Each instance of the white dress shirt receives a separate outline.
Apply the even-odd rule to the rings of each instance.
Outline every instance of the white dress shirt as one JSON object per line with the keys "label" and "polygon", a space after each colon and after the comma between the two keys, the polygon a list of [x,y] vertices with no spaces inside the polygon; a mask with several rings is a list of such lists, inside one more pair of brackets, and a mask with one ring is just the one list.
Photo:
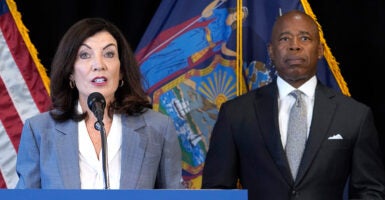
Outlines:
{"label": "white dress shirt", "polygon": [[[102,151],[99,156],[100,160],[97,158],[94,147],[90,138],[87,131],[86,125],[84,119],[78,123],[79,151],[79,161],[80,173],[81,189],[105,189],[103,166],[102,161]],[[107,153],[110,185],[110,189],[120,189],[121,159],[122,130],[121,121],[121,115],[113,115],[113,119],[109,133],[107,139],[108,155]]]}
{"label": "white dress shirt", "polygon": [[[278,102],[279,114],[279,126],[281,137],[281,141],[284,149],[286,145],[287,135],[288,123],[290,111],[295,102],[295,98],[291,95],[289,95],[293,90],[297,90],[281,78],[278,75],[277,80],[277,84],[279,92]],[[311,123],[312,116],[314,104],[314,99],[315,89],[317,84],[317,80],[316,76],[314,76],[297,89],[305,94],[301,96],[306,103],[307,109],[307,133],[309,136],[309,131]]]}

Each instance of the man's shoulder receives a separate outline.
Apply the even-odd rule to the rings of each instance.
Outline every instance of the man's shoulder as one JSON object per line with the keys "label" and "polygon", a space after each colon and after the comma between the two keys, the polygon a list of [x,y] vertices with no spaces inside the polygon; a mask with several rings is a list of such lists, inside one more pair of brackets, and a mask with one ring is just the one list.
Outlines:
{"label": "man's shoulder", "polygon": [[251,90],[241,95],[229,100],[225,102],[225,104],[238,106],[247,105],[251,102],[255,101],[262,98],[274,98],[275,93],[276,95],[276,89],[275,91],[276,85],[271,84],[267,84],[269,85],[262,86],[258,88]]}
{"label": "man's shoulder", "polygon": [[359,109],[357,108],[364,109],[369,109],[369,106],[355,99],[354,97],[343,94],[341,91],[337,90],[321,84],[319,87],[318,87],[321,92],[326,95],[326,97],[334,101],[342,106],[346,107],[350,107],[353,109]]}

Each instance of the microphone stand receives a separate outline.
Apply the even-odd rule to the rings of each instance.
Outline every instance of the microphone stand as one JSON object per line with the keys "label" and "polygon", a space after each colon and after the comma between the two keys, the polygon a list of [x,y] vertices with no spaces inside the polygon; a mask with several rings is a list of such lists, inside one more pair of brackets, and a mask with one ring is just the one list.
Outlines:
{"label": "microphone stand", "polygon": [[105,189],[110,189],[109,173],[108,166],[108,158],[107,149],[108,151],[107,143],[106,134],[103,121],[98,119],[97,123],[96,121],[94,125],[94,126],[96,130],[100,131],[101,139],[102,153],[102,157],[103,171],[104,175]]}

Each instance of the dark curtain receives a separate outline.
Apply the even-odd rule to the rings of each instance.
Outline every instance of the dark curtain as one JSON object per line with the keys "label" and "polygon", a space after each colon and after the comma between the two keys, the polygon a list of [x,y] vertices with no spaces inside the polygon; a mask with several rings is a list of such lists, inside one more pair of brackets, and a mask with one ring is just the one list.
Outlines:
{"label": "dark curtain", "polygon": [[353,98],[371,107],[373,112],[377,129],[378,129],[383,152],[385,153],[385,100],[382,87],[385,85],[383,79],[384,65],[381,60],[385,57],[385,0],[379,0],[358,1],[342,0],[310,0],[309,2],[324,32],[326,41],[339,65],[342,75],[347,83],[350,92]]}
{"label": "dark curtain", "polygon": [[49,70],[51,61],[53,57],[59,42],[64,33],[72,24],[81,19],[87,17],[102,17],[109,20],[117,25],[125,34],[132,48],[135,49],[140,39],[157,8],[161,0],[141,0],[137,1],[125,0],[115,0],[111,1],[103,0],[72,0],[62,1],[40,0],[31,1],[29,0],[15,0],[22,17],[23,22],[29,31],[29,35],[39,54],[39,57],[43,65]]}
{"label": "dark curtain", "polygon": [[[385,58],[385,0],[356,1],[346,0],[309,0],[312,9],[322,27],[326,41],[336,59],[340,64],[340,69],[353,98],[366,104],[372,108],[379,133],[383,151],[385,152],[385,101],[381,94],[384,90],[380,89],[384,84],[382,80],[384,66],[381,59]],[[40,0],[31,1],[25,0],[15,0],[25,25],[29,29],[31,41],[37,49],[42,63],[48,70],[55,50],[60,39],[69,26],[78,20],[85,17],[103,17],[113,22],[122,29],[134,50],[138,44],[140,39],[157,8],[161,0],[141,0],[137,1],[117,0],[112,1],[102,0],[72,0],[62,1]]]}

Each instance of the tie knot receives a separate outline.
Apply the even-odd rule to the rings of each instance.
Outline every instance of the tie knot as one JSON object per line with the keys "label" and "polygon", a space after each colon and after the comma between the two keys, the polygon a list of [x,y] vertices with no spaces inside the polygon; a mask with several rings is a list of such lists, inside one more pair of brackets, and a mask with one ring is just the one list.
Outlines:
{"label": "tie knot", "polygon": [[301,97],[302,92],[300,90],[296,89],[297,90],[292,90],[294,91],[290,92],[290,96],[291,95],[295,98],[297,99]]}
{"label": "tie knot", "polygon": [[293,92],[288,93],[296,99],[296,106],[300,106],[300,101],[302,101],[301,97],[302,93],[300,90],[296,89],[296,90],[291,91]]}

